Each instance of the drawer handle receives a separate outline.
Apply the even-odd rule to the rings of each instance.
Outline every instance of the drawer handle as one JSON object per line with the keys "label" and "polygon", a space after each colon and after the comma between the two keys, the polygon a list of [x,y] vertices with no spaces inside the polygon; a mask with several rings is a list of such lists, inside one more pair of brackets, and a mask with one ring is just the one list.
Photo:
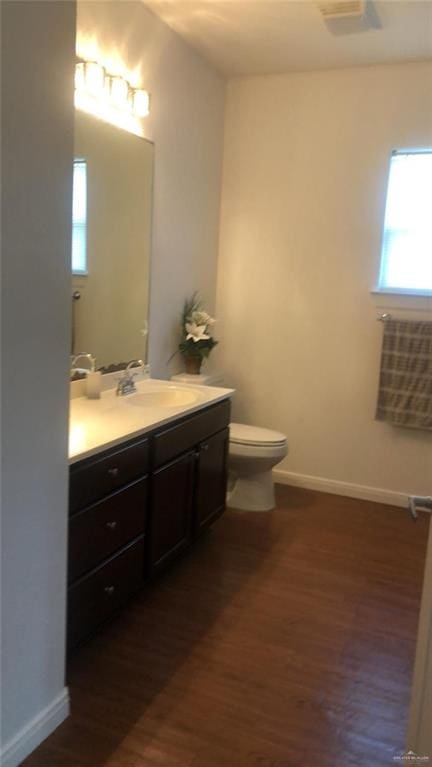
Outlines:
{"label": "drawer handle", "polygon": [[109,596],[112,596],[115,590],[115,587],[111,585],[112,586],[106,586],[104,589],[105,593]]}
{"label": "drawer handle", "polygon": [[108,474],[112,477],[117,477],[119,474],[119,469],[118,467],[108,468]]}
{"label": "drawer handle", "polygon": [[109,521],[107,522],[106,523],[106,528],[111,531],[115,531],[117,527],[117,521]]}

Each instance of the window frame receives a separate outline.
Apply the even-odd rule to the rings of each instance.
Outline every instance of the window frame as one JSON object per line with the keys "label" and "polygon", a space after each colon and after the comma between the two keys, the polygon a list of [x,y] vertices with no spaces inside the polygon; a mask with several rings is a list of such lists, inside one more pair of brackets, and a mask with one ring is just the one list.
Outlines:
{"label": "window frame", "polygon": [[389,184],[393,157],[400,155],[417,155],[421,154],[428,155],[432,155],[432,146],[423,147],[413,147],[394,149],[391,151],[388,163],[388,170],[386,180],[386,187],[384,213],[380,243],[381,242],[377,285],[371,293],[382,295],[396,295],[417,297],[432,297],[432,288],[417,288],[401,287],[383,285],[382,277],[385,270],[384,253],[384,246],[386,234],[386,223],[389,192]]}

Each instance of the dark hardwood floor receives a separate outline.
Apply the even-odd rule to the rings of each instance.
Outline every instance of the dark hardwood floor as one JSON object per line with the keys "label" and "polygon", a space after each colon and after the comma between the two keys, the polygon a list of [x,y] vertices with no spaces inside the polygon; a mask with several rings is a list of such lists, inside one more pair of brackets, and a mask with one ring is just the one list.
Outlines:
{"label": "dark hardwood floor", "polygon": [[421,514],[415,525],[405,510],[282,486],[277,487],[278,509],[271,513],[228,512],[192,551],[143,593],[122,614],[75,657],[68,672],[73,714],[24,764],[28,767],[391,767],[404,744],[429,515]]}

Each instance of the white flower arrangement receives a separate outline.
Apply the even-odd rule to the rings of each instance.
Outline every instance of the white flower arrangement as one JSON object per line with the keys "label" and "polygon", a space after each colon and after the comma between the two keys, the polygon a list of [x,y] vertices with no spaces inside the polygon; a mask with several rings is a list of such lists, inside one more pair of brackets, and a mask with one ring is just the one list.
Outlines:
{"label": "white flower arrangement", "polygon": [[212,336],[211,329],[216,320],[208,314],[202,307],[201,301],[197,293],[194,293],[192,297],[185,302],[182,314],[182,321],[181,326],[182,338],[178,348],[184,358],[196,358],[200,364],[204,358],[207,358],[217,342]]}

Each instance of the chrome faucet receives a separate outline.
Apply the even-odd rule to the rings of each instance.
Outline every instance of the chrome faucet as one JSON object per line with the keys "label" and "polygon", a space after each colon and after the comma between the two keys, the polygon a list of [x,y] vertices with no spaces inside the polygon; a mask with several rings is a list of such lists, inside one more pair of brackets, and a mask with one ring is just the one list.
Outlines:
{"label": "chrome faucet", "polygon": [[117,396],[124,396],[136,392],[136,387],[135,380],[137,373],[132,373],[131,368],[134,367],[144,367],[144,362],[140,359],[130,361],[125,370],[118,381],[116,391]]}
{"label": "chrome faucet", "polygon": [[82,358],[87,360],[89,364],[89,372],[93,372],[95,368],[96,359],[89,353],[80,353],[71,356],[71,374],[74,370],[77,361]]}

